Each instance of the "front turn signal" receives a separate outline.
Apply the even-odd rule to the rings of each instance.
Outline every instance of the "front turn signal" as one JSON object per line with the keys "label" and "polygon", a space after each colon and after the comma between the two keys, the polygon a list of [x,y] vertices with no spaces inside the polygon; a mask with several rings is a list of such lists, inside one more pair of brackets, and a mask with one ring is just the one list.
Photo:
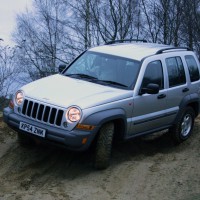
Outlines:
{"label": "front turn signal", "polygon": [[78,129],[84,130],[91,131],[96,127],[91,125],[78,124],[76,127]]}

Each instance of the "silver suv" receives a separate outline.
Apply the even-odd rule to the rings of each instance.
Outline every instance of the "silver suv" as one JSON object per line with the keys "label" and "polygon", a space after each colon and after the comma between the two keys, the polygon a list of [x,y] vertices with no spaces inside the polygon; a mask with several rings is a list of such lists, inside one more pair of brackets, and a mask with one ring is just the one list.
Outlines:
{"label": "silver suv", "polygon": [[18,139],[21,144],[26,144],[36,140],[41,140],[52,143],[58,144],[72,150],[81,151],[88,149],[93,143],[95,146],[95,155],[94,164],[97,169],[105,169],[109,164],[114,136],[118,140],[125,140],[167,129],[177,143],[181,143],[191,135],[195,118],[199,114],[200,88],[199,63],[197,58],[193,52],[186,48],[176,48],[171,46],[141,42],[134,42],[114,41],[102,46],[92,48],[84,52],[63,70],[60,66],[60,74],[47,77],[36,81],[26,85],[16,92],[8,107],[4,109],[4,121],[10,126],[18,132]]}

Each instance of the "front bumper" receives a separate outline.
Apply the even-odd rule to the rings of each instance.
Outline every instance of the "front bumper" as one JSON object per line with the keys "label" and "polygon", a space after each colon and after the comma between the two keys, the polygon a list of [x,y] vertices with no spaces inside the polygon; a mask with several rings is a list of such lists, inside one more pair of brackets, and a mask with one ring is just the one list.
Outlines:
{"label": "front bumper", "polygon": [[[30,119],[28,119],[13,112],[13,110],[8,107],[4,109],[3,114],[3,118],[5,123],[6,123],[12,128],[17,131],[40,140],[46,142],[55,143],[56,145],[63,146],[68,149],[78,151],[83,151],[87,149],[91,144],[94,139],[97,132],[97,126],[94,130],[90,131],[83,131],[75,129],[71,131],[64,130],[59,128],[50,126]],[[45,138],[41,138],[38,136],[32,135],[31,133],[25,132],[19,129],[19,125],[21,121],[22,122],[36,126],[46,130],[46,133]],[[82,142],[84,138],[87,138],[87,141],[84,145]]]}

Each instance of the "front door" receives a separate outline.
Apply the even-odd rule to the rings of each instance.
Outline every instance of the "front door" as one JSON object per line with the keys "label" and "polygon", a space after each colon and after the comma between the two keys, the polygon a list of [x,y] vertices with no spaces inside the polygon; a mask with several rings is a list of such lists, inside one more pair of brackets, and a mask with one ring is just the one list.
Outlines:
{"label": "front door", "polygon": [[132,125],[130,133],[131,135],[136,134],[144,133],[145,132],[156,129],[165,125],[166,123],[166,118],[165,114],[166,106],[166,91],[164,88],[164,80],[162,63],[159,59],[154,61],[148,63],[150,64],[147,64],[141,84],[140,88],[144,88],[150,83],[158,84],[159,86],[159,93],[157,94],[141,94],[139,93],[134,99],[134,107],[133,112]]}

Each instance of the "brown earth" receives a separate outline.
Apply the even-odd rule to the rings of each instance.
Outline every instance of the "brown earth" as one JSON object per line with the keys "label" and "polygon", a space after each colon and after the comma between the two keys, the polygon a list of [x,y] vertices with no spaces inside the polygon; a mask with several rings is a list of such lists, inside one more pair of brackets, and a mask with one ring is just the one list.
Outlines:
{"label": "brown earth", "polygon": [[174,146],[166,132],[158,137],[140,138],[121,144],[115,145],[113,149],[113,155],[110,167],[103,171],[98,171],[93,168],[92,163],[92,152],[78,153],[70,152],[62,149],[40,145],[33,147],[26,148],[19,146],[15,132],[8,128],[2,121],[2,117],[0,115],[0,200],[76,200],[111,200],[109,199],[118,200],[200,200],[200,117],[196,119],[194,133],[190,139],[178,146]]}

